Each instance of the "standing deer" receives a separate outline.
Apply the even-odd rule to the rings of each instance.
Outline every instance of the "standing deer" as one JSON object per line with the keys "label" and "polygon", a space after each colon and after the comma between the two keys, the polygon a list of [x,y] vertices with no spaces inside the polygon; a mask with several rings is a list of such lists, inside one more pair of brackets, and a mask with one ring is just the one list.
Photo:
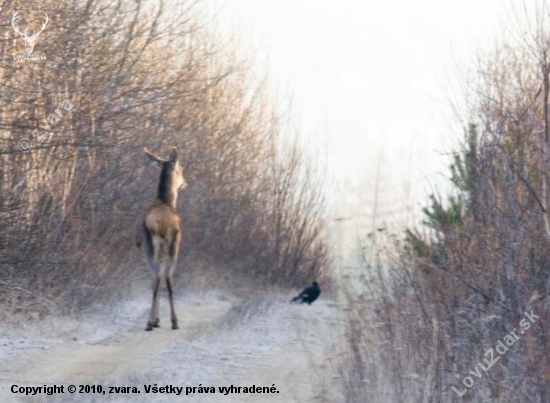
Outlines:
{"label": "standing deer", "polygon": [[155,327],[159,327],[158,297],[161,278],[165,277],[170,303],[172,329],[179,329],[173,301],[172,274],[176,265],[181,236],[181,219],[176,209],[178,191],[184,189],[187,185],[183,175],[183,170],[179,163],[177,149],[173,148],[169,160],[164,160],[151,153],[148,149],[144,147],[143,151],[154,166],[160,169],[160,178],[158,188],[157,199],[149,205],[143,216],[138,223],[137,240],[137,246],[142,252],[146,261],[147,267],[152,276],[153,302],[145,331],[151,331]]}

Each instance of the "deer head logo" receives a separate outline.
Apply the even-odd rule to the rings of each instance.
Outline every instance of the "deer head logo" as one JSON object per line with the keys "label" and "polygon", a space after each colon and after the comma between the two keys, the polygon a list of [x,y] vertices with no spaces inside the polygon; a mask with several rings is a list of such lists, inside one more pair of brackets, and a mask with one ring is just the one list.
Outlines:
{"label": "deer head logo", "polygon": [[48,23],[49,19],[48,15],[44,13],[45,20],[40,30],[33,30],[33,34],[29,36],[26,32],[30,29],[28,28],[23,32],[20,31],[17,21],[20,16],[17,11],[12,18],[12,26],[16,32],[18,34],[24,39],[26,43],[25,50],[27,54],[32,54],[35,44],[36,40],[39,35],[45,28]]}

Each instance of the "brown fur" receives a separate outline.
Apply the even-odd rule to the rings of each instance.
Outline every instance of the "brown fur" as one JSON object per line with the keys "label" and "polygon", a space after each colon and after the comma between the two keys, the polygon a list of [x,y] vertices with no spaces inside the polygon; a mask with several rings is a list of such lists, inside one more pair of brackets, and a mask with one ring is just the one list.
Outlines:
{"label": "brown fur", "polygon": [[164,238],[180,230],[180,218],[177,212],[170,206],[157,199],[149,206],[148,211],[145,217],[145,226],[152,236],[157,235]]}
{"label": "brown fur", "polygon": [[173,300],[172,273],[175,268],[181,239],[181,219],[176,209],[178,191],[186,186],[181,167],[177,159],[177,150],[173,149],[170,160],[162,160],[144,148],[145,153],[155,166],[161,169],[161,176],[156,200],[149,205],[136,227],[136,244],[143,254],[152,277],[153,299],[152,306],[146,330],[151,330],[155,327],[159,327],[158,306],[158,297],[161,277],[165,278],[169,296],[171,313],[172,329],[178,329],[177,318],[175,312]]}

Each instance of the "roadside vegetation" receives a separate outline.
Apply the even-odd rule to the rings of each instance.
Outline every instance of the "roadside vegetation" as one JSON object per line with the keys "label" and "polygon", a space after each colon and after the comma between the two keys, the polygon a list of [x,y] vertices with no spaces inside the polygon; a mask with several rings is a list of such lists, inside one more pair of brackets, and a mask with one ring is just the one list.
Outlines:
{"label": "roadside vegetation", "polygon": [[[158,172],[148,165],[142,151],[143,145],[164,155],[173,146],[178,147],[189,187],[180,195],[178,208],[183,218],[183,242],[176,277],[185,273],[185,284],[208,284],[211,278],[220,286],[246,281],[257,285],[299,286],[314,279],[323,280],[327,274],[328,251],[323,230],[325,209],[320,170],[313,159],[306,157],[279,111],[266,88],[266,78],[253,75],[250,61],[238,59],[232,39],[218,37],[197,1],[67,1],[63,10],[50,12],[50,23],[33,50],[47,55],[47,61],[16,61],[5,57],[0,63],[0,190],[0,221],[4,224],[0,238],[0,315],[80,311],[99,302],[124,297],[135,284],[146,285],[147,274],[134,240],[135,219],[156,195]],[[2,55],[23,50],[23,40],[10,36],[0,42]],[[17,143],[25,137],[33,142],[31,152],[21,152]],[[68,100],[72,105],[67,112],[61,106]],[[60,107],[61,119],[50,117]]]}
{"label": "roadside vegetation", "polygon": [[[344,314],[345,326],[341,331],[345,341],[333,366],[340,376],[339,385],[346,402],[382,401],[387,402],[545,402],[550,399],[549,340],[550,236],[548,190],[550,175],[549,145],[550,141],[550,23],[545,3],[534,16],[515,15],[523,28],[479,59],[477,69],[469,79],[465,102],[457,110],[464,122],[463,136],[453,150],[448,174],[453,191],[445,196],[431,195],[423,211],[422,224],[398,234],[377,237],[374,246],[371,238],[366,247],[376,249],[375,260],[363,259],[363,280],[360,293],[347,293],[348,308]],[[518,337],[515,341],[505,337],[514,331]],[[497,349],[500,340],[507,348]],[[529,327],[520,324],[527,318]],[[524,313],[533,314],[531,322]]]}

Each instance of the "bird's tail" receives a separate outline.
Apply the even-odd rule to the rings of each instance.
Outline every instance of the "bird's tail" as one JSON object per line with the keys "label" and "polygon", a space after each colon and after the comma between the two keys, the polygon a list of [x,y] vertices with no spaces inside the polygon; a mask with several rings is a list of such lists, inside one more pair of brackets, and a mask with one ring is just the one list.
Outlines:
{"label": "bird's tail", "polygon": [[298,302],[299,298],[300,300],[300,295],[299,295],[295,297],[289,302],[294,303]]}

